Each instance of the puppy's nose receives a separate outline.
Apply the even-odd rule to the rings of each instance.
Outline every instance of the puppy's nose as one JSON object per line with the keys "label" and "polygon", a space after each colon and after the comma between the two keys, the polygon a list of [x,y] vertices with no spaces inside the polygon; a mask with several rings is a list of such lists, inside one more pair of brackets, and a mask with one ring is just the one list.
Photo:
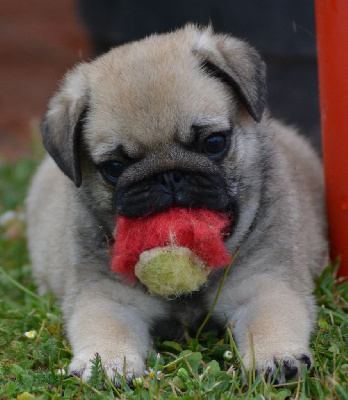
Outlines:
{"label": "puppy's nose", "polygon": [[158,176],[158,178],[160,185],[162,189],[165,193],[175,195],[181,187],[184,176],[184,172],[176,170],[171,170],[173,171],[168,171]]}

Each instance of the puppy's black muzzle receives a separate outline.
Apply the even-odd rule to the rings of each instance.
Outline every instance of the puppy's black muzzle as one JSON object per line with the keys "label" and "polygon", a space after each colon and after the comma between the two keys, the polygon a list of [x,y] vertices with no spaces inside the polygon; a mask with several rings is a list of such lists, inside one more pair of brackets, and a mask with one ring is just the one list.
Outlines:
{"label": "puppy's black muzzle", "polygon": [[176,169],[154,174],[143,180],[124,183],[116,188],[115,199],[116,213],[128,217],[138,217],[156,212],[163,211],[171,207],[198,208],[202,208],[217,211],[230,211],[230,203],[228,194],[226,190],[226,185],[223,178],[217,174],[207,174],[203,172],[195,172]]}

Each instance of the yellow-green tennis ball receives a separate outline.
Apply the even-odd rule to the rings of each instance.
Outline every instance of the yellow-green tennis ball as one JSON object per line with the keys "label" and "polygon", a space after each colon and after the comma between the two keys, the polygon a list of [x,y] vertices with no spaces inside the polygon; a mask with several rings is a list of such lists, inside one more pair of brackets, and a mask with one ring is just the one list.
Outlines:
{"label": "yellow-green tennis ball", "polygon": [[155,294],[167,297],[175,297],[181,294],[187,293],[199,290],[202,285],[207,281],[208,272],[205,267],[204,263],[187,248],[175,246],[168,246],[155,248],[144,252],[140,255],[139,261],[136,265],[135,270],[135,274],[143,284],[147,287],[151,294]]}

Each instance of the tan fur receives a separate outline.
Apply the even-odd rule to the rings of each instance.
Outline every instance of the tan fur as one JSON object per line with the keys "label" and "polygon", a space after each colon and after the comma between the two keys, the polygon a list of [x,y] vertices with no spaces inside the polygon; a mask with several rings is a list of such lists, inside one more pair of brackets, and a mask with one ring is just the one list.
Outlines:
{"label": "tan fur", "polygon": [[[113,204],[116,193],[136,181],[140,184],[153,176],[173,170],[193,171],[208,177],[221,176],[226,185],[221,192],[238,201],[238,221],[226,245],[231,252],[241,245],[213,315],[218,323],[232,323],[234,337],[247,368],[253,368],[252,347],[256,371],[275,374],[278,363],[284,362],[277,380],[285,382],[290,365],[298,371],[302,362],[310,362],[309,337],[316,315],[311,272],[318,273],[326,263],[327,249],[322,166],[310,146],[293,130],[271,119],[264,107],[264,65],[255,51],[242,41],[191,26],[166,35],[158,35],[115,49],[88,64],[81,64],[66,76],[61,88],[51,101],[43,126],[44,144],[56,163],[48,156],[39,169],[28,196],[28,235],[31,258],[40,293],[50,289],[61,301],[68,335],[74,354],[70,369],[87,380],[90,375],[90,360],[98,352],[109,376],[113,377],[116,370],[122,374],[124,358],[126,362],[127,379],[144,372],[146,352],[151,342],[150,330],[164,331],[164,320],[169,320],[170,329],[182,327],[181,322],[196,325],[213,303],[219,281],[212,274],[209,288],[183,300],[172,301],[152,296],[139,284],[130,285],[109,271],[110,261],[106,236],[111,240],[116,214]],[[220,161],[212,161],[195,150],[190,150],[193,126],[205,126],[202,137],[230,129],[232,123],[229,153]],[[96,166],[112,158],[119,145],[135,162],[130,163],[119,178],[116,189],[105,180]],[[223,78],[214,75],[216,69],[223,72]],[[217,188],[216,201],[220,199],[219,184]]]}

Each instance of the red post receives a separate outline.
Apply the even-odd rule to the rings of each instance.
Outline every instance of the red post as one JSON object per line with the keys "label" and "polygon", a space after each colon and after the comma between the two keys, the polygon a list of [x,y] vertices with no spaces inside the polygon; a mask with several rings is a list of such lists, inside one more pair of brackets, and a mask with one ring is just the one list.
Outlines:
{"label": "red post", "polygon": [[340,275],[348,277],[348,0],[315,0],[319,73],[320,98],[324,164],[328,215],[329,221],[329,234],[332,260],[341,255]]}

